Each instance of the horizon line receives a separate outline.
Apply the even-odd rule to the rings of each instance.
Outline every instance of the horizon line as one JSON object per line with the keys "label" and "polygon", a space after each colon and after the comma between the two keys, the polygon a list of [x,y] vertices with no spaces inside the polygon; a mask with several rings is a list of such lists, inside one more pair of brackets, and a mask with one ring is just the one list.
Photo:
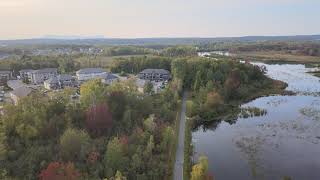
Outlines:
{"label": "horizon line", "polygon": [[[101,39],[99,40],[118,39],[120,40],[123,39],[133,40],[138,39],[208,39],[229,38],[235,38],[256,37],[291,37],[312,36],[320,36],[320,33],[314,34],[316,33],[312,34],[298,34],[278,35],[254,35],[234,36],[173,36],[143,37],[107,37],[103,35],[91,35],[93,36],[87,35],[45,35],[41,37],[20,38],[6,39],[0,39],[0,41],[7,41],[28,40],[46,40],[44,39],[51,40],[92,40],[97,39],[95,40]],[[51,37],[48,36],[53,36]],[[66,37],[64,38],[61,37]]]}

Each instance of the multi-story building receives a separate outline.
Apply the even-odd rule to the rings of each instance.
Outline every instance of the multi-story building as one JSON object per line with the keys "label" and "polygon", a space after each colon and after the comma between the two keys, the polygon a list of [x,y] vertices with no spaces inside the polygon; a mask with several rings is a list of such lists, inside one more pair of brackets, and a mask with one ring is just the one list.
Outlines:
{"label": "multi-story building", "polygon": [[146,69],[144,70],[138,74],[138,78],[146,80],[155,81],[165,81],[170,79],[171,77],[170,72],[166,70],[162,69]]}
{"label": "multi-story building", "polygon": [[100,68],[84,68],[86,69],[81,69],[78,71],[76,73],[78,80],[78,81],[82,82],[80,81],[86,81],[92,79],[100,78],[104,78],[107,73],[107,72]]}
{"label": "multi-story building", "polygon": [[55,68],[44,68],[46,69],[42,69],[31,71],[30,74],[31,77],[30,78],[31,83],[36,84],[41,84],[45,81],[49,79],[57,76],[58,74],[57,69]]}
{"label": "multi-story building", "polygon": [[59,75],[55,77],[53,77],[45,81],[44,82],[44,87],[47,89],[60,89],[66,87],[74,87],[78,84],[77,83],[75,79],[75,78],[70,75],[69,75],[63,74],[65,75]]}
{"label": "multi-story building", "polygon": [[0,71],[0,81],[1,85],[3,83],[5,83],[12,78],[12,72],[10,71],[6,71],[2,70],[4,71]]}
{"label": "multi-story building", "polygon": [[31,73],[35,70],[29,69],[23,69],[19,71],[20,79],[24,81],[29,81],[30,83],[31,79]]}

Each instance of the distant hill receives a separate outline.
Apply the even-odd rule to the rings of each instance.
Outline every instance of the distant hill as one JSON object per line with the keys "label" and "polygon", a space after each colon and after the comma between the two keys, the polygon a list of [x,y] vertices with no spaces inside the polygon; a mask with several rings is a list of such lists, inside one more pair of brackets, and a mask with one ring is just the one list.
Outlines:
{"label": "distant hill", "polygon": [[102,35],[92,36],[68,36],[52,35],[47,35],[41,38],[38,39],[49,39],[64,40],[73,40],[88,39],[102,39],[106,38]]}
{"label": "distant hill", "polygon": [[230,37],[208,38],[143,38],[131,39],[109,38],[103,38],[103,36],[86,37],[76,36],[47,36],[44,38],[31,39],[9,40],[0,40],[0,46],[7,45],[43,45],[41,44],[48,45],[58,44],[66,45],[64,44],[87,45],[176,45],[183,44],[187,45],[208,43],[221,42],[246,42],[269,41],[320,41],[320,35],[298,35],[296,36],[256,36],[234,37]]}

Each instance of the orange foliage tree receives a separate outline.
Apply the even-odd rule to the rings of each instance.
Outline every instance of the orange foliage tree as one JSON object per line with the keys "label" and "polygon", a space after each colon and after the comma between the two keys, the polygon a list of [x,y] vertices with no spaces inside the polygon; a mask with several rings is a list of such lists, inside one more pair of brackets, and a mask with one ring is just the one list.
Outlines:
{"label": "orange foliage tree", "polygon": [[74,166],[74,164],[70,162],[68,163],[53,162],[48,165],[47,169],[42,170],[40,174],[39,175],[39,179],[42,180],[77,180],[80,178],[80,174],[76,169]]}

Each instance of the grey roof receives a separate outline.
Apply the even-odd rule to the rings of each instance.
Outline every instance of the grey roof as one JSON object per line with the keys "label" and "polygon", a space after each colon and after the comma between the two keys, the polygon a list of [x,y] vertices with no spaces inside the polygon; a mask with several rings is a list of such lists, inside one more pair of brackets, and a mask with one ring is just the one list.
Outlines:
{"label": "grey roof", "polygon": [[18,72],[23,73],[35,71],[32,69],[22,69]]}
{"label": "grey roof", "polygon": [[120,78],[115,75],[111,73],[107,73],[103,78],[106,80],[119,79],[117,78]]}
{"label": "grey roof", "polygon": [[86,74],[97,73],[101,73],[106,72],[106,71],[100,68],[83,68],[85,69],[80,69],[80,70],[76,72],[79,74]]}
{"label": "grey roof", "polygon": [[47,83],[52,84],[56,84],[60,82],[58,81],[67,81],[75,79],[70,75],[66,74],[63,74],[56,77],[53,77],[45,81]]}
{"label": "grey roof", "polygon": [[50,84],[55,84],[59,83],[59,82],[57,77],[53,77],[49,79],[44,82]]}
{"label": "grey roof", "polygon": [[11,93],[20,98],[28,96],[32,91],[30,88],[25,87],[21,87],[19,88],[18,88],[11,92]]}
{"label": "grey roof", "polygon": [[57,68],[43,68],[45,69],[34,70],[33,73],[53,73],[57,72]]}
{"label": "grey roof", "polygon": [[139,73],[144,73],[149,74],[153,73],[164,74],[169,74],[171,73],[167,70],[163,69],[146,69],[141,72]]}
{"label": "grey roof", "polygon": [[75,78],[73,76],[66,74],[62,74],[58,76],[58,79],[62,81],[67,81],[72,80]]}

